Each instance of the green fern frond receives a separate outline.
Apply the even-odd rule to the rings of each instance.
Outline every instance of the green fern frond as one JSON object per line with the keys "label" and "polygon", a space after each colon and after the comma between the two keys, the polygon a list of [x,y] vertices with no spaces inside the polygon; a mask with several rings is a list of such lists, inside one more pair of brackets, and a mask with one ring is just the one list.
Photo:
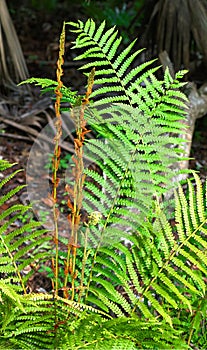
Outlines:
{"label": "green fern frond", "polygon": [[[41,89],[42,93],[51,92],[49,93],[54,94],[55,90],[55,89],[58,85],[58,82],[50,79],[44,78],[36,78],[32,77],[20,83],[19,85],[26,84],[30,84],[34,83],[36,87],[37,86],[41,86],[42,90]],[[77,92],[75,91],[71,91],[71,89],[70,88],[63,85],[61,88],[61,91],[63,95],[62,102],[67,102],[71,104],[72,105],[76,105],[78,100]]]}
{"label": "green fern frond", "polygon": [[[46,230],[40,230],[40,222],[31,221],[28,223],[21,224],[17,229],[14,224],[19,217],[21,215],[30,209],[30,206],[26,206],[19,204],[12,205],[0,214],[1,225],[0,228],[0,239],[1,243],[0,250],[0,271],[4,278],[6,284],[12,284],[15,289],[19,291],[26,292],[26,284],[30,274],[23,276],[21,271],[32,263],[37,262],[41,259],[47,259],[47,251],[37,252],[36,248],[50,239],[49,237],[45,236]],[[0,188],[2,188],[4,192],[0,197],[0,205],[5,204],[8,199],[10,199],[25,186],[16,186],[14,189],[6,191],[7,183],[21,170],[17,170],[6,176],[0,182]],[[11,168],[9,163],[1,160],[0,165],[3,171]]]}
{"label": "green fern frond", "polygon": [[0,165],[0,170],[1,172],[14,166],[15,165],[17,165],[17,163],[10,163],[9,161],[2,159],[1,158]]}
{"label": "green fern frond", "polygon": [[23,299],[20,295],[18,295],[12,287],[6,283],[1,279],[0,280],[0,290],[1,292],[0,299],[3,299],[1,295],[2,295],[2,293],[6,295],[14,304],[18,306],[19,309],[23,312],[25,312],[24,307],[22,303]]}
{"label": "green fern frond", "polygon": [[[28,300],[26,300],[24,296],[21,296],[24,307],[24,314],[18,306],[11,307],[11,305],[7,305],[9,312],[5,310],[7,310],[6,305],[4,305],[4,311],[7,312],[1,320],[0,343],[6,340],[10,344],[15,344],[16,348],[27,349],[40,349],[42,348],[47,349],[51,348],[52,343],[53,345],[54,337],[52,331],[54,323],[53,317],[51,317],[51,303],[49,304],[44,303],[44,307],[40,307],[32,302]],[[18,296],[20,301],[20,296]]]}
{"label": "green fern frond", "polygon": [[[70,22],[66,24],[76,28],[70,30],[78,34],[73,48],[87,48],[84,53],[76,57],[75,60],[85,59],[90,58],[90,62],[85,64],[80,68],[83,70],[87,70],[90,68],[96,67],[96,75],[102,76],[97,83],[95,77],[95,84],[103,85],[103,87],[95,89],[91,96],[92,99],[96,97],[101,98],[101,104],[115,102],[127,102],[130,106],[131,100],[127,87],[127,85],[132,83],[139,73],[155,61],[151,61],[139,66],[139,69],[135,69],[128,72],[128,68],[134,62],[136,58],[143,50],[139,50],[132,53],[132,50],[136,41],[135,40],[119,54],[120,46],[122,39],[115,30],[115,26],[104,32],[105,26],[105,21],[96,29],[96,25],[92,19],[89,19],[85,24],[79,20],[78,23]],[[111,92],[119,92],[112,97],[110,96],[106,97],[107,93]],[[110,85],[107,88],[105,78]]]}
{"label": "green fern frond", "polygon": [[[106,232],[108,225],[113,224],[117,218],[122,226],[122,231],[125,231],[123,223],[125,219],[125,228],[131,225],[134,229],[134,220],[133,209],[139,213],[139,224],[148,213],[152,204],[153,195],[158,196],[167,190],[168,186],[172,186],[172,179],[175,175],[175,171],[172,167],[172,164],[182,158],[180,155],[181,150],[176,146],[184,141],[179,137],[165,134],[168,130],[172,131],[170,125],[171,121],[162,121],[162,127],[160,124],[160,118],[148,117],[141,112],[139,108],[134,108],[121,104],[114,104],[100,111],[99,110],[98,117],[95,109],[94,114],[93,126],[96,130],[96,117],[99,128],[107,126],[108,136],[106,140],[88,140],[85,145],[85,153],[87,157],[92,163],[96,163],[104,176],[92,170],[85,170],[87,177],[85,184],[84,201],[84,207],[89,213],[94,210],[98,210],[103,215],[103,228],[101,232]],[[120,214],[124,208],[128,208],[128,216],[125,211],[125,218]],[[173,131],[177,133],[182,132],[181,128],[175,129],[175,125],[173,125]],[[105,118],[106,114],[111,116],[109,124]],[[100,237],[100,231],[97,227],[97,233],[96,235]],[[96,231],[95,227],[92,231]]]}
{"label": "green fern frond", "polygon": [[[95,295],[110,309],[118,316],[125,311],[130,315],[129,304],[132,313],[136,312],[139,316],[154,320],[158,314],[168,323],[172,326],[171,312],[173,315],[176,309],[183,310],[187,308],[192,314],[194,306],[191,302],[192,298],[198,300],[204,296],[206,292],[205,280],[207,273],[207,261],[206,250],[207,244],[205,239],[207,232],[207,218],[205,210],[206,202],[204,190],[198,175],[194,173],[194,177],[197,184],[196,190],[189,179],[188,184],[188,198],[180,187],[176,193],[175,214],[176,226],[172,228],[160,208],[158,209],[155,222],[140,229],[140,233],[128,237],[132,243],[132,248],[122,255],[122,246],[120,243],[117,247],[115,243],[114,248],[118,249],[119,254],[115,254],[109,259],[109,253],[107,248],[101,248],[97,255],[89,296],[90,301],[90,294]],[[118,289],[117,291],[116,286],[120,285],[119,280],[122,281],[121,295],[125,297],[127,304],[117,297]],[[110,291],[108,287],[111,283],[112,286]],[[125,252],[126,246],[123,250]]]}
{"label": "green fern frond", "polygon": [[71,333],[63,333],[61,348],[66,349],[70,348],[72,350],[85,348],[88,349],[104,349],[109,350],[114,349],[156,349],[170,349],[174,347],[178,349],[181,345],[183,349],[187,349],[185,342],[181,338],[181,331],[171,329],[168,325],[157,322],[149,322],[147,323],[135,318],[131,318],[121,317],[117,319],[107,320],[101,320],[98,316],[92,319],[92,316],[87,317],[83,316],[79,321],[78,326],[74,323],[74,327],[71,329]]}
{"label": "green fern frond", "polygon": [[[0,184],[0,188],[2,188],[4,186],[13,178],[20,172],[23,170],[19,169],[13,172],[9,175],[3,179],[1,180]],[[5,165],[7,164],[5,164],[2,170],[5,170],[10,168],[10,166]],[[12,165],[11,166],[16,165],[15,163]],[[3,163],[4,165],[4,162]]]}
{"label": "green fern frond", "polygon": [[27,212],[30,207],[28,206],[23,206],[20,204],[17,204],[13,205],[13,206],[6,209],[0,213],[0,220],[3,220],[9,217],[12,213],[17,212],[18,212],[22,215]]}
{"label": "green fern frond", "polygon": [[56,86],[58,85],[57,81],[52,80],[47,78],[36,78],[32,77],[32,78],[27,79],[24,81],[18,84],[20,85],[29,83],[29,84],[33,83],[37,86],[41,86],[42,88],[46,88],[52,86]]}
{"label": "green fern frond", "polygon": [[17,193],[25,187],[25,185],[20,185],[11,190],[5,195],[1,196],[0,201],[0,205],[2,205],[3,204]]}
{"label": "green fern frond", "polygon": [[[93,314],[93,319],[101,315],[110,318],[106,313],[99,311],[91,306],[82,304],[59,297],[54,299],[54,295],[50,294],[43,294],[39,293],[27,294],[22,296],[16,295],[14,291],[11,291],[11,296],[14,300],[13,296],[17,297],[21,301],[24,308],[24,314],[18,305],[10,304],[6,305],[10,311],[8,314],[4,297],[4,305],[0,305],[0,311],[3,316],[0,321],[1,326],[0,337],[0,346],[6,342],[12,347],[12,344],[19,344],[23,350],[24,348],[31,349],[50,349],[55,347],[56,332],[59,345],[62,341],[61,331],[64,330],[64,336],[71,334],[71,325],[75,319],[76,328],[78,327],[82,314],[86,318]],[[7,289],[4,288],[7,295]],[[26,342],[28,343],[26,348]],[[3,309],[5,313],[2,312]]]}

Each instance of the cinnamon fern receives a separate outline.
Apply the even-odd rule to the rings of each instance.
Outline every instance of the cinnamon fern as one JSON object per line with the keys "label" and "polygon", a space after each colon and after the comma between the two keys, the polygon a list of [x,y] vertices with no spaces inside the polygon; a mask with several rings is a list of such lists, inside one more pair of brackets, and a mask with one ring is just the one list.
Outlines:
{"label": "cinnamon fern", "polygon": [[[136,50],[136,40],[123,49],[121,37],[115,27],[106,30],[104,21],[99,27],[90,19],[84,23],[80,21],[67,23],[75,36],[73,49],[81,51],[75,59],[85,63],[80,67],[84,74],[90,76],[92,70],[94,83],[89,86],[84,98],[65,86],[61,86],[62,102],[69,103],[69,113],[74,122],[78,136],[75,140],[75,147],[79,152],[81,167],[77,166],[77,158],[73,157],[73,165],[67,192],[68,196],[69,220],[77,208],[77,202],[82,204],[87,218],[81,217],[81,207],[73,222],[77,230],[77,239],[64,238],[69,251],[65,260],[65,250],[56,256],[64,262],[57,261],[57,270],[64,266],[62,274],[66,282],[63,288],[54,295],[50,293],[35,295],[26,295],[27,277],[23,269],[32,262],[46,257],[43,251],[35,249],[49,238],[35,221],[17,228],[11,226],[28,208],[18,205],[1,212],[2,225],[0,231],[1,242],[0,261],[0,295],[3,302],[0,310],[2,330],[0,334],[0,345],[11,348],[19,344],[19,348],[106,349],[151,349],[194,348],[197,343],[205,349],[207,345],[204,335],[198,342],[201,324],[206,326],[206,287],[207,263],[206,249],[207,219],[207,198],[206,191],[197,174],[193,172],[193,179],[189,180],[185,193],[180,185],[175,189],[174,214],[168,214],[162,203],[162,195],[178,185],[173,181],[180,171],[175,171],[175,163],[183,160],[183,140],[185,113],[187,99],[182,91],[184,71],[180,71],[172,79],[167,68],[162,80],[158,79],[154,60],[137,64],[137,60],[141,61],[141,50]],[[32,78],[26,81],[43,87],[43,91],[54,93],[57,83],[50,80]],[[72,177],[82,180],[79,191],[71,191]],[[1,196],[1,205],[22,187],[18,187]],[[13,174],[3,179],[0,186],[4,188]],[[10,166],[3,162],[1,171]],[[74,298],[70,298],[70,291],[73,286]],[[93,133],[87,139],[89,127]],[[64,299],[58,295],[65,292]],[[55,240],[58,248],[61,241]]]}

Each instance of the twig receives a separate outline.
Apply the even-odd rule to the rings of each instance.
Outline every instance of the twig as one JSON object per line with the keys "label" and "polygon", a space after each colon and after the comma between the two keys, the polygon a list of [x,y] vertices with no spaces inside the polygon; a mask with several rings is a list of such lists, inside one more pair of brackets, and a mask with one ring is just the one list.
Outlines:
{"label": "twig", "polygon": [[29,141],[31,141],[31,139],[29,137],[15,134],[9,133],[8,133],[2,132],[4,133],[0,133],[0,137],[7,137],[17,139]]}

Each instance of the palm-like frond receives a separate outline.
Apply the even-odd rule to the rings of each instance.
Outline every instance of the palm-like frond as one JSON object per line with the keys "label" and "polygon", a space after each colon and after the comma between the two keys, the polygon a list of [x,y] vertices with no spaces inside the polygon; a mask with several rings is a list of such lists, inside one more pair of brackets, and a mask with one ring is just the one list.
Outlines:
{"label": "palm-like frond", "polygon": [[151,16],[148,27],[145,34],[145,42],[149,43],[149,45],[157,45],[156,49],[158,54],[166,50],[171,59],[176,70],[183,66],[187,69],[189,69],[191,56],[193,52],[200,51],[203,56],[203,62],[205,62],[207,56],[206,45],[206,39],[205,41],[207,30],[205,24],[207,19],[206,8],[206,2],[202,0],[192,1],[194,0],[187,0],[183,1],[177,0],[172,1],[168,0],[157,0],[151,12]]}
{"label": "palm-like frond", "polygon": [[[204,191],[198,175],[194,173],[197,189],[193,188],[192,182],[188,180],[188,199],[180,186],[175,195],[175,219],[176,223],[175,227],[171,227],[164,214],[161,210],[155,214],[156,218],[155,222],[144,227],[137,234],[130,238],[133,243],[131,250],[127,250],[122,244],[116,244],[117,254],[113,253],[109,259],[110,253],[104,248],[100,248],[95,264],[93,282],[91,286],[88,301],[95,303],[94,294],[104,305],[104,310],[108,309],[118,316],[136,313],[148,319],[155,320],[159,314],[164,320],[172,325],[171,313],[175,316],[175,311],[188,308],[189,312],[193,312],[192,300],[203,298],[206,292],[205,280],[207,272],[206,239],[207,229],[206,200]],[[121,292],[117,289],[118,285],[122,285]]]}
{"label": "palm-like frond", "polygon": [[28,71],[17,34],[15,30],[14,26],[7,7],[6,1],[2,0],[0,4],[0,12],[1,34],[0,58],[1,82],[0,80],[1,87],[5,86],[6,87],[10,87],[14,88],[15,86],[13,81],[17,82],[28,77]]}

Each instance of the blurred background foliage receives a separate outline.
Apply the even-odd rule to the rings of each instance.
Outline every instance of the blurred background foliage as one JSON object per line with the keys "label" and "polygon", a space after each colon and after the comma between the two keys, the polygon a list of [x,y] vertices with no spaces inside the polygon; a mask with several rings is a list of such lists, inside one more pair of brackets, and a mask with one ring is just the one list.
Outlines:
{"label": "blurred background foliage", "polygon": [[141,26],[143,19],[146,14],[147,5],[153,1],[139,0],[130,1],[116,0],[108,0],[104,1],[90,0],[76,0],[75,2],[70,0],[31,0],[33,1],[23,0],[18,1],[18,6],[16,0],[12,0],[7,3],[12,14],[18,16],[19,8],[23,7],[28,10],[35,10],[40,11],[44,14],[49,13],[47,14],[57,13],[63,8],[70,18],[72,13],[76,16],[77,12],[79,14],[79,18],[83,20],[83,17],[90,17],[94,19],[97,24],[98,24],[105,19],[109,27],[115,25],[118,27],[126,43],[130,42],[131,36],[136,36],[136,29]]}
{"label": "blurred background foliage", "polygon": [[[107,0],[103,1],[99,0],[30,0],[11,0],[7,2],[10,12],[14,18],[20,16],[23,8],[24,16],[30,16],[32,26],[32,17],[34,11],[38,11],[38,15],[47,17],[53,16],[54,22],[59,21],[60,29],[63,21],[79,19],[84,20],[89,17],[93,18],[97,24],[105,19],[108,27],[116,25],[119,29],[123,38],[123,43],[127,44],[137,36],[139,39],[139,47],[147,47],[149,58],[157,57],[161,52],[166,51],[174,65],[176,71],[184,68],[189,70],[193,73],[199,69],[206,77],[207,63],[207,0],[132,0],[128,1],[124,0]],[[56,22],[53,26],[57,26]]]}

